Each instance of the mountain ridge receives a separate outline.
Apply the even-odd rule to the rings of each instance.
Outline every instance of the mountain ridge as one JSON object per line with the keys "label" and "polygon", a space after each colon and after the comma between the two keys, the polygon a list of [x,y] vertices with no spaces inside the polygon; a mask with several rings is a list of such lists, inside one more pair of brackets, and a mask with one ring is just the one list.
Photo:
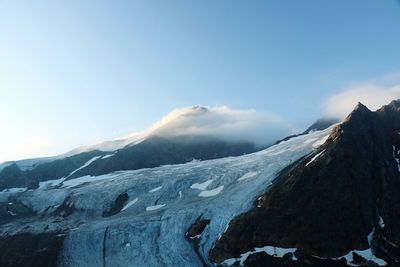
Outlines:
{"label": "mountain ridge", "polygon": [[[400,197],[397,193],[400,189],[400,175],[397,163],[392,157],[399,151],[392,144],[392,129],[386,125],[392,125],[386,116],[400,117],[400,113],[382,113],[392,107],[392,104],[373,113],[360,102],[343,123],[336,126],[325,143],[310,155],[293,164],[289,171],[281,173],[276,182],[259,200],[257,207],[246,213],[240,215],[231,222],[227,230],[210,253],[210,257],[218,263],[227,258],[234,258],[241,254],[266,245],[285,248],[289,247],[298,249],[298,258],[313,256],[328,258],[337,258],[353,250],[365,250],[373,247],[374,252],[386,261],[393,264],[400,259],[400,251],[387,253],[387,248],[383,244],[375,248],[375,244],[384,243],[400,244],[400,230],[397,223],[400,219]],[[384,228],[379,225],[380,219],[384,222]],[[372,244],[369,238],[370,233],[374,239]]]}

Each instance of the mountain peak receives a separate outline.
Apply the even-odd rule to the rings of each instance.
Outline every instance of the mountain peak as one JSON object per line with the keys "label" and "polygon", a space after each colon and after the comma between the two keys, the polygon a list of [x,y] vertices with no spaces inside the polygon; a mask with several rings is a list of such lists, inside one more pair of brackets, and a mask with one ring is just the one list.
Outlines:
{"label": "mountain peak", "polygon": [[353,110],[347,117],[345,120],[345,122],[356,119],[365,119],[366,116],[373,114],[374,113],[365,106],[365,105],[360,102],[358,102],[358,103]]}
{"label": "mountain peak", "polygon": [[355,110],[359,111],[359,110],[363,111],[367,111],[371,112],[370,111],[363,103],[360,102],[359,101],[353,111],[357,111]]}

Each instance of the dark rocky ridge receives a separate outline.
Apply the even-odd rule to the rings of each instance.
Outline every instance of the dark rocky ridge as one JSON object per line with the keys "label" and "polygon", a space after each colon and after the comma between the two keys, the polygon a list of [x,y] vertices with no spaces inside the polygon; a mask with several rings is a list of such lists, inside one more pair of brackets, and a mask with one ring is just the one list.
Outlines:
{"label": "dark rocky ridge", "polygon": [[[400,140],[400,101],[395,101],[373,113],[360,103],[343,123],[335,127],[327,141],[312,154],[296,163],[286,172],[282,172],[273,185],[259,200],[259,206],[246,213],[240,215],[230,222],[228,229],[210,252],[210,259],[218,263],[228,258],[238,257],[242,253],[252,250],[256,247],[271,246],[297,248],[306,257],[312,255],[323,257],[339,257],[355,249],[361,250],[369,248],[368,235],[375,229],[372,245],[373,251],[387,262],[393,264],[400,259],[400,237],[400,174],[398,164],[394,157],[398,155]],[[257,266],[254,257],[260,257],[255,254],[248,258],[253,262],[248,266]],[[383,228],[378,224],[381,216],[384,222]],[[310,163],[313,158],[322,151],[322,154]],[[263,266],[261,260],[258,266]]]}
{"label": "dark rocky ridge", "polygon": [[262,149],[258,147],[252,142],[229,142],[207,136],[180,136],[171,138],[167,138],[159,136],[153,136],[140,143],[132,146],[128,146],[116,152],[115,155],[104,160],[98,160],[94,162],[87,167],[74,174],[73,177],[77,177],[87,175],[99,175],[108,173],[119,170],[132,170],[144,168],[151,168],[169,164],[177,164],[189,162],[193,160],[204,160],[220,158],[231,156],[238,156],[255,152]]}

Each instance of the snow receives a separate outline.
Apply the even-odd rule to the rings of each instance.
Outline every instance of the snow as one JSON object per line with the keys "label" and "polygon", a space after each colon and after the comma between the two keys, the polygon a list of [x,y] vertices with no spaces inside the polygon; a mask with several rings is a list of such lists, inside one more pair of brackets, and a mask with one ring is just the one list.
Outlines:
{"label": "snow", "polygon": [[396,161],[398,165],[398,170],[400,173],[400,161],[397,157],[396,159],[396,152],[395,154],[396,150],[395,146],[391,146],[393,147],[393,157]]}
{"label": "snow", "polygon": [[317,138],[311,138],[309,139],[304,141],[305,144],[313,143],[319,139]]}
{"label": "snow", "polygon": [[371,247],[374,236],[375,232],[375,228],[373,228],[373,229],[370,234],[369,234],[367,238],[368,239],[368,243]]}
{"label": "snow", "polygon": [[[29,231],[42,232],[45,225],[49,225],[49,231],[57,231],[65,229],[75,229],[68,232],[65,238],[58,262],[59,267],[82,266],[150,266],[155,267],[184,266],[203,267],[199,254],[208,265],[213,266],[208,259],[208,253],[231,220],[239,214],[247,211],[254,206],[254,201],[267,190],[268,186],[282,169],[314,151],[313,142],[306,142],[311,139],[318,140],[329,134],[331,128],[290,139],[256,153],[240,156],[146,169],[116,172],[99,176],[86,176],[63,181],[60,187],[47,190],[38,189],[26,191],[22,194],[15,194],[15,201],[28,206],[38,213],[37,219],[27,222],[17,221],[0,226],[0,234],[10,233],[29,225]],[[202,233],[197,253],[184,234],[200,217],[210,219],[209,223]],[[102,216],[104,211],[115,204],[115,200],[123,193],[127,193],[130,197],[124,211],[114,216],[106,218]],[[74,205],[75,211],[60,223],[54,223],[53,212],[66,201]],[[238,182],[238,178],[250,172],[257,172],[257,177],[247,179],[243,182]],[[10,193],[0,193],[0,202],[8,203]],[[149,194],[149,189],[163,184],[163,189]],[[199,197],[200,193],[214,196],[210,197]],[[120,249],[129,243],[129,249]],[[137,198],[135,204],[129,204]]]}
{"label": "snow", "polygon": [[8,211],[8,213],[12,216],[16,216],[17,214],[11,211]]}
{"label": "snow", "polygon": [[48,188],[57,186],[63,183],[63,182],[66,178],[64,177],[59,179],[53,180],[49,180],[41,182],[39,182],[39,189],[48,189]]}
{"label": "snow", "polygon": [[257,172],[252,171],[250,172],[249,172],[240,177],[238,180],[239,181],[245,180],[253,177],[257,175],[259,173]]}
{"label": "snow", "polygon": [[92,176],[88,175],[72,179],[71,180],[67,180],[62,183],[62,187],[65,188],[70,188],[75,187],[81,185],[85,183],[89,183],[103,180],[112,178],[114,176],[107,174],[106,175],[96,176]]}
{"label": "snow", "polygon": [[160,187],[157,187],[153,189],[149,190],[149,193],[152,193],[157,191],[163,188],[161,187],[163,186],[158,186]]}
{"label": "snow", "polygon": [[165,204],[157,204],[159,205],[150,206],[146,207],[146,211],[152,211],[157,210],[167,205]]}
{"label": "snow", "polygon": [[210,190],[205,190],[200,192],[199,196],[202,197],[209,197],[217,195],[222,192],[222,191],[224,187],[223,185],[221,186],[220,186],[214,189]]}
{"label": "snow", "polygon": [[138,201],[138,198],[136,198],[126,204],[122,209],[121,211],[123,211],[127,209]]}
{"label": "snow", "polygon": [[199,234],[197,235],[189,238],[192,239],[197,239],[201,237],[201,234]]}
{"label": "snow", "polygon": [[194,189],[205,190],[206,190],[206,188],[214,181],[211,179],[209,180],[208,180],[202,183],[196,183],[192,184],[190,188]]}
{"label": "snow", "polygon": [[96,160],[102,157],[103,156],[98,156],[94,157],[88,161],[83,165],[77,169],[71,172],[67,177],[73,176],[72,175],[80,170],[85,168],[95,161]]}
{"label": "snow", "polygon": [[101,160],[109,158],[115,155],[115,153],[111,154],[108,154],[104,156],[100,159],[103,159]]}
{"label": "snow", "polygon": [[329,134],[319,139],[318,141],[314,142],[312,146],[315,148],[320,146],[324,144],[327,140],[329,138]]}
{"label": "snow", "polygon": [[2,191],[0,193],[19,193],[24,192],[28,190],[29,189],[25,187],[23,188],[11,188],[5,189]]}
{"label": "snow", "polygon": [[305,166],[308,166],[309,165],[320,156],[324,153],[325,150],[322,151],[314,156]]}
{"label": "snow", "polygon": [[371,248],[369,248],[365,250],[353,250],[349,252],[349,253],[341,257],[335,258],[338,259],[345,258],[348,264],[352,266],[358,266],[352,263],[353,259],[353,252],[357,254],[367,260],[373,262],[379,266],[384,266],[388,264],[383,260],[379,258],[378,258],[374,255],[373,254]]}
{"label": "snow", "polygon": [[234,258],[228,259],[223,262],[224,265],[232,265],[236,263],[237,262],[239,262],[241,266],[243,266],[248,257],[253,254],[264,252],[269,255],[274,257],[281,258],[285,255],[289,253],[292,253],[292,259],[296,261],[296,258],[293,253],[298,249],[294,248],[284,248],[269,246],[263,246],[265,247],[256,248],[252,251],[249,251],[245,253],[241,254],[239,258]]}
{"label": "snow", "polygon": [[130,146],[138,144],[142,142],[146,138],[147,134],[143,133],[135,133],[125,137],[119,138],[109,141],[102,142],[97,144],[87,146],[83,146],[76,148],[69,152],[64,155],[65,157],[75,155],[84,152],[92,151],[97,150],[111,152],[124,148],[124,147],[129,145]]}
{"label": "snow", "polygon": [[381,228],[384,228],[385,226],[384,222],[382,217],[379,217],[379,224]]}

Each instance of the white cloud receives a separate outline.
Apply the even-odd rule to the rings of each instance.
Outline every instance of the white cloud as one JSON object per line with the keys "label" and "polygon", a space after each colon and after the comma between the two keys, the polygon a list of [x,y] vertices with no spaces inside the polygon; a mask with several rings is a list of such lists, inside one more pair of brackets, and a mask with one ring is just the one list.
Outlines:
{"label": "white cloud", "polygon": [[258,145],[263,145],[270,144],[295,132],[290,125],[277,115],[270,113],[262,112],[258,112],[252,109],[246,110],[231,109],[225,106],[205,107],[196,106],[194,107],[175,109],[168,114],[146,131],[131,134],[112,140],[92,145],[79,147],[69,152],[68,155],[96,149],[106,151],[111,151],[119,149],[131,143],[138,143],[150,136],[174,137],[184,135],[205,135],[219,138],[230,141],[247,141],[254,142]]}
{"label": "white cloud", "polygon": [[325,110],[325,114],[328,116],[342,118],[346,117],[354,108],[358,102],[360,102],[367,106],[369,109],[374,110],[379,109],[380,107],[389,103],[393,100],[400,98],[400,85],[393,85],[391,86],[381,85],[375,82],[369,82],[367,83],[359,84],[352,86],[337,94],[330,97],[326,102],[324,106]]}
{"label": "white cloud", "polygon": [[286,136],[291,133],[291,129],[287,123],[281,118],[275,114],[260,112],[253,110],[239,110],[231,109],[225,106],[211,107],[202,107],[196,106],[196,107],[176,109],[171,112],[161,120],[154,125],[149,131],[150,135],[174,136],[185,135],[210,135],[221,138],[234,141],[254,141],[260,144],[272,143],[278,139]]}

